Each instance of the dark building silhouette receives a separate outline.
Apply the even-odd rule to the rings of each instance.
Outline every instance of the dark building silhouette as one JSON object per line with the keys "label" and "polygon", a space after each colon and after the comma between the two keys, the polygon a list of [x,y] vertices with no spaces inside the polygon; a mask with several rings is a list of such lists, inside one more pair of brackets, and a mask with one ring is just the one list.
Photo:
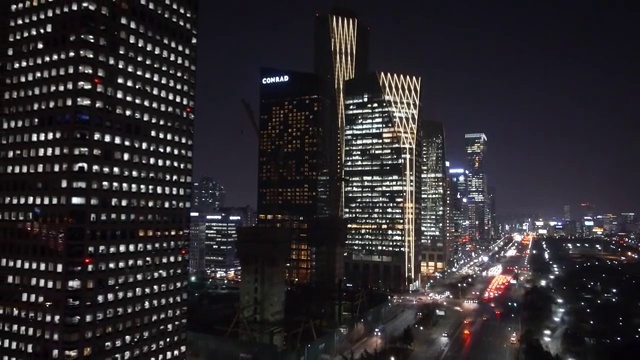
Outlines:
{"label": "dark building silhouette", "polygon": [[188,227],[191,199],[196,50],[197,6],[194,0],[171,0],[172,6],[156,1],[13,1],[0,1],[2,85],[5,91],[0,109],[0,195],[2,212],[0,219],[0,305],[0,353],[6,359],[65,359],[186,358],[186,320],[187,248],[185,232]]}
{"label": "dark building silhouette", "polygon": [[490,237],[493,238],[499,235],[499,231],[496,214],[496,191],[495,187],[488,187],[488,204],[490,215],[490,222],[489,226],[490,232]]}

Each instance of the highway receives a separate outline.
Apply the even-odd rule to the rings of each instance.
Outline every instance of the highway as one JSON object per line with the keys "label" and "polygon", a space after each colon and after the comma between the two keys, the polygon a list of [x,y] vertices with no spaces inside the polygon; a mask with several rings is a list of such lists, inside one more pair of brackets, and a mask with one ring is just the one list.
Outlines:
{"label": "highway", "polygon": [[[350,352],[353,351],[354,357],[356,359],[360,358],[362,354],[365,350],[372,353],[377,349],[382,349],[385,345],[385,340],[400,335],[407,326],[411,326],[414,324],[416,317],[416,311],[415,307],[410,307],[402,306],[406,310],[384,325],[384,329],[381,335],[378,336],[373,334],[367,336],[353,346],[349,352],[344,354],[348,359],[350,356]],[[342,360],[341,355],[335,358]],[[403,305],[395,305],[399,307]]]}
{"label": "highway", "polygon": [[[516,359],[520,345],[511,343],[511,338],[514,332],[520,337],[519,297],[523,292],[519,284],[512,284],[505,287],[491,288],[499,295],[482,299],[483,295],[495,278],[494,275],[501,273],[509,278],[514,272],[513,268],[526,266],[526,257],[524,253],[528,246],[513,243],[510,256],[504,258],[497,263],[499,271],[487,276],[477,275],[468,293],[480,298],[478,303],[469,303],[461,299],[450,299],[431,300],[424,293],[408,294],[399,297],[395,306],[401,306],[407,310],[385,325],[384,333],[379,336],[371,334],[352,347],[350,351],[344,354],[348,359],[352,350],[355,359],[359,359],[365,350],[372,353],[385,347],[385,340],[401,334],[405,327],[412,326],[414,337],[413,351],[408,360],[441,359],[494,359],[505,360]],[[439,317],[437,324],[424,327],[415,326],[416,310],[420,304],[438,302],[446,311],[445,315]],[[433,291],[441,291],[446,287],[439,284]],[[462,278],[455,277],[458,281]]]}
{"label": "highway", "polygon": [[[519,343],[511,344],[511,338],[514,332],[519,339],[520,333],[520,316],[519,309],[522,290],[519,285],[510,285],[504,292],[493,299],[481,302],[471,315],[469,324],[464,324],[456,333],[452,334],[450,342],[438,358],[440,359],[505,360],[516,359],[519,351]],[[526,257],[522,255],[524,247],[519,245],[517,255],[506,258],[501,263],[503,267],[503,275],[512,273],[509,268],[520,266],[525,266]],[[465,329],[469,331],[465,335]]]}

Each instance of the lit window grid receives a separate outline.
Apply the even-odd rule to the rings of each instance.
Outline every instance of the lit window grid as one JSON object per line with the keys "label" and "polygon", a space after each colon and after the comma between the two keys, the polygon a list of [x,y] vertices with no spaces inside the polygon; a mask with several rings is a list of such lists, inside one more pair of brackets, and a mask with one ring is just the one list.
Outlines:
{"label": "lit window grid", "polygon": [[[306,240],[307,221],[317,213],[318,183],[319,178],[322,131],[319,124],[322,101],[319,96],[312,95],[271,98],[265,97],[261,99],[260,119],[258,209],[260,219],[271,226],[295,227],[287,268],[286,277],[288,281],[306,283],[310,281],[313,257]],[[283,214],[297,214],[293,218]]]}
{"label": "lit window grid", "polygon": [[405,273],[414,276],[416,230],[415,226],[416,176],[415,166],[417,125],[420,84],[419,78],[383,73],[377,74],[383,94],[383,102],[366,96],[349,98],[345,103],[347,117],[353,117],[345,129],[345,175],[349,180],[345,188],[345,217],[348,221],[347,246],[357,252],[370,252],[397,251],[405,253]]}
{"label": "lit window grid", "polygon": [[446,236],[446,223],[445,219],[446,215],[445,184],[446,180],[444,162],[444,138],[440,135],[424,139],[422,150],[422,184],[421,195],[422,200],[421,231],[421,242],[432,248],[439,244],[444,244]]}
{"label": "lit window grid", "polygon": [[387,102],[391,109],[395,128],[400,135],[403,152],[405,187],[404,212],[405,250],[405,274],[410,275],[414,278],[418,269],[413,269],[416,262],[415,248],[416,238],[416,183],[415,179],[416,173],[416,152],[418,117],[420,101],[421,79],[420,77],[402,75],[398,74],[379,72],[378,77]]}
{"label": "lit window grid", "polygon": [[[38,121],[35,117],[30,119],[28,118],[19,118],[15,119],[16,115],[21,115],[29,111],[35,112],[46,109],[50,110],[54,107],[51,102],[43,102],[24,105],[24,100],[20,97],[29,95],[29,89],[22,92],[24,90],[17,91],[5,92],[4,96],[6,100],[7,107],[3,108],[3,125],[4,129],[19,128],[22,126],[34,126],[38,125]],[[75,54],[67,53],[66,56],[61,55],[55,56],[50,56],[48,61],[47,56],[30,58],[27,62],[27,66],[33,66],[37,69],[32,73],[27,73],[14,77],[9,78],[7,89],[15,88],[20,83],[35,81],[37,76],[38,66],[49,65],[47,62],[60,60],[61,61],[71,62],[72,57],[76,54],[81,57],[86,57],[89,63],[94,59],[91,55],[92,51],[83,51],[83,49],[76,49]],[[153,285],[154,288],[148,287],[150,292],[155,292],[155,286],[158,286],[158,291],[170,291],[175,293],[177,289],[181,287],[183,283],[181,281],[174,283],[168,283],[164,281],[159,282],[152,279],[166,277],[168,272],[169,278],[175,278],[177,275],[180,279],[184,277],[179,275],[180,267],[178,267],[176,272],[173,268],[169,271],[160,270],[159,273],[152,274],[150,273],[141,273],[132,278],[126,277],[117,277],[109,278],[108,285],[117,284],[122,284],[121,281],[125,281],[126,283],[147,280],[148,284],[157,283],[160,285]],[[176,241],[168,241],[164,242],[146,243],[130,244],[122,250],[123,244],[110,246],[108,254],[128,252],[147,251],[149,252],[154,251],[160,255],[162,255],[162,249],[173,249],[180,248]],[[123,255],[118,255],[121,260],[101,262],[95,264],[88,264],[86,267],[88,272],[95,271],[112,271],[118,269],[122,269],[126,266],[142,266],[149,262],[142,257],[136,259],[136,255],[129,255],[128,259],[124,259]],[[32,205],[40,205],[39,203],[41,200],[41,207],[46,208],[45,204],[50,206],[54,205],[60,206],[77,205],[84,205],[89,202],[87,196],[83,202],[83,196],[33,196]],[[70,150],[65,151],[65,147],[49,147],[51,148],[30,149],[26,154],[23,150],[23,158],[27,155],[34,157],[43,155],[35,155],[46,152],[50,153],[54,156],[59,155],[64,159],[64,155],[71,156],[91,156],[100,155],[100,148],[96,154],[96,149],[90,152],[83,148]],[[121,325],[114,323],[113,329],[109,324],[109,321],[102,320],[106,327],[104,328],[97,328],[95,331],[87,330],[84,335],[85,338],[90,338],[93,336],[99,336],[101,332],[105,339],[105,350],[115,349],[128,340],[115,338],[111,342],[108,338],[114,336],[109,334],[115,330],[120,330],[116,328]],[[19,166],[19,171],[15,171],[17,164],[12,169],[12,176],[21,173],[27,173],[31,174],[41,172],[59,172],[68,170],[66,163],[58,163],[54,164],[48,168],[49,163],[47,162],[41,165],[33,164],[26,167],[23,165]],[[45,5],[53,6],[50,4],[46,4],[46,1],[35,1],[31,2],[21,2],[11,10],[19,14],[18,20],[14,20],[15,27],[22,25],[20,19],[26,19],[26,16],[21,18],[22,14],[31,12],[32,23],[36,22],[33,16],[37,13],[32,11],[35,9],[41,9],[46,10]],[[57,69],[66,69],[62,71],[50,72],[52,76],[74,77],[81,76],[85,74],[90,75],[95,72],[95,75],[101,76],[100,67],[96,73],[92,64],[86,65],[79,65],[76,72],[76,67],[62,66]],[[59,107],[72,106],[88,106],[94,103],[96,108],[100,108],[100,104],[99,100],[92,102],[93,97],[99,98],[99,94],[85,97],[78,97],[74,103],[74,96],[68,97],[62,102],[59,100],[54,104]],[[71,3],[61,7],[50,9],[58,15],[63,15],[68,12],[78,11],[97,10],[91,7],[95,2],[87,1]],[[134,169],[132,173],[129,169],[124,169],[118,174],[120,167],[114,167],[113,169],[109,169],[109,173],[105,173],[104,167],[100,169],[103,177],[109,177],[107,175],[121,175],[128,176],[139,173],[142,178],[147,178],[148,174],[155,178],[163,173],[159,172],[152,171],[148,173],[145,171],[139,171]],[[103,220],[115,220],[126,221],[133,220],[136,218],[127,214],[119,214],[117,210],[110,213],[96,213],[90,217],[91,221]],[[158,346],[165,346],[166,351],[167,341],[178,341],[178,337],[176,332],[175,339],[170,339],[162,340],[149,346],[143,345],[140,348],[133,351],[133,355],[139,355],[135,352],[141,352],[150,356],[153,352],[158,353],[162,352],[161,356],[165,356],[163,351],[158,351]],[[147,303],[141,304],[139,308],[143,311],[150,306],[167,306],[164,304],[168,302],[172,303],[181,301],[183,292],[179,290],[175,299],[171,297],[167,298],[157,298],[152,301],[153,304],[147,305]],[[67,350],[68,353],[63,354],[58,349],[54,349],[50,355],[55,358],[66,356],[75,356],[80,353],[86,356],[93,351],[100,350],[96,348],[86,347],[82,349],[72,350]],[[143,233],[137,236],[152,236],[157,238],[166,236],[168,238],[178,236],[183,229],[179,228],[176,230],[161,232],[150,230],[139,230]],[[70,87],[68,82],[59,82],[65,86],[56,86],[55,91],[59,92],[62,91],[89,90],[87,85],[93,78],[86,82],[78,82],[78,87],[74,88],[75,84],[73,81]],[[11,144],[12,148],[16,142],[25,143],[23,134],[15,130],[6,132],[10,134],[2,143],[4,148],[7,144]],[[18,46],[22,41],[22,50],[26,46],[35,53],[39,50],[47,50],[45,43],[34,42],[26,43],[24,38],[17,39],[13,39]],[[133,309],[137,310],[137,304],[129,308],[128,306],[122,310],[116,307],[111,310],[105,306],[106,312],[99,311],[94,314],[96,319],[104,316],[109,317],[110,311],[118,316],[121,311],[129,313]],[[3,220],[15,221],[16,220],[29,220],[30,212],[20,212],[12,211],[11,213],[5,211]],[[90,185],[92,189],[97,189],[102,185],[98,182],[95,186],[94,182],[84,181],[69,181],[69,188],[78,189],[87,189]],[[4,201],[5,206],[7,202],[12,204],[11,209],[23,208],[26,206],[18,206],[30,203],[30,196],[20,197],[13,196],[10,201]],[[188,202],[180,202],[184,196],[189,194],[182,191],[176,198],[175,207],[172,200],[167,204],[166,202],[158,201],[159,206],[178,208],[179,201],[182,208],[189,206]],[[149,258],[150,261],[159,265],[171,262],[179,262],[180,256],[161,256]],[[140,187],[145,186],[145,191],[148,186],[150,193],[156,194],[168,194],[170,188],[165,187],[158,191],[154,189],[158,186],[146,185],[139,185]],[[101,246],[95,246],[86,249],[87,254],[102,254],[106,255],[106,246],[104,253]],[[140,344],[147,342],[145,339],[150,337],[149,332],[145,331],[138,334],[134,334],[137,341],[140,337]],[[119,298],[120,292],[116,293],[107,293],[104,295],[96,295],[96,304],[100,304],[104,297],[114,296]],[[38,231],[42,233],[45,229],[35,229],[39,225],[34,222],[28,222],[26,229],[33,232]],[[170,309],[168,317],[176,316],[177,320],[181,318],[179,313],[183,312],[184,307],[180,306],[176,311]],[[71,291],[79,285],[85,287],[81,281],[74,280],[67,285],[67,290]],[[15,69],[11,67],[17,62],[9,63],[8,70],[12,73],[16,73],[16,71],[20,71],[25,61],[20,61],[19,66]],[[173,331],[173,327],[184,326],[181,321],[176,321],[175,324],[163,325],[164,330]],[[51,332],[49,338],[45,332],[44,337],[57,342],[60,340],[58,332]],[[186,183],[191,182],[187,175],[178,175],[176,179],[170,177],[171,181],[177,181],[179,177],[181,181]],[[43,94],[44,93],[36,94],[37,87],[32,89],[31,98],[39,96],[44,97],[45,95],[50,98],[51,93]],[[117,191],[136,191],[131,189],[134,185],[128,186],[120,184],[119,189],[113,189]],[[145,323],[152,321],[158,322],[157,315],[146,317],[140,319]],[[95,165],[89,165],[85,166],[72,167],[75,169],[91,169],[95,172]],[[34,142],[45,140],[40,132],[36,140],[32,135],[30,140]],[[31,344],[26,344],[24,349],[19,349],[28,353],[33,350]],[[170,110],[170,106],[159,105],[159,111]],[[9,265],[13,260],[17,264],[19,260],[25,262],[28,260],[18,259],[6,261]],[[138,294],[137,287],[132,296],[143,296],[142,291]],[[92,321],[93,315],[89,314],[84,321],[88,322]],[[145,147],[145,143],[136,145],[135,139],[133,142],[136,148]],[[85,285],[89,288],[93,288],[93,282],[90,281]],[[47,291],[39,291],[44,294],[43,299],[46,303]],[[95,88],[97,93],[101,93],[101,87],[96,85]],[[167,313],[163,312],[159,315],[161,319],[167,316]],[[184,351],[184,346],[172,354],[177,356],[179,350]],[[188,135],[182,143],[191,142]],[[123,296],[129,297],[128,291],[122,291]],[[178,171],[178,173],[189,174],[191,171]],[[111,206],[115,206],[114,201],[106,201]],[[173,195],[177,195],[180,190],[175,188]],[[9,51],[9,56],[13,56],[13,47]],[[53,234],[50,229],[46,229],[48,235]],[[144,217],[144,221],[156,219]],[[37,313],[33,315],[37,321],[39,316]],[[40,20],[43,17],[43,12],[39,12]],[[7,119],[7,114],[13,115],[12,118]],[[41,75],[43,79],[46,72],[42,71]],[[96,57],[101,61],[105,61],[104,58]],[[33,280],[38,280],[32,277],[31,286],[33,286]],[[42,27],[46,30],[49,28],[48,25]],[[133,109],[130,113],[132,115],[136,114]],[[57,155],[56,150],[62,148],[62,149]],[[143,159],[142,163],[152,160]],[[38,59],[42,59],[42,63],[38,64]],[[149,116],[150,122],[156,122]],[[124,289],[128,285],[119,285]],[[86,192],[86,190],[76,190],[79,192]],[[160,148],[160,152],[164,148],[164,144]],[[4,155],[4,159],[8,158],[8,154]],[[180,168],[186,170],[187,165]],[[82,38],[82,40],[88,41],[88,38]],[[187,147],[187,151],[190,152],[190,147]],[[37,285],[42,281],[36,281]],[[56,289],[60,287],[56,283]],[[106,15],[103,8],[102,13]],[[128,205],[125,201],[124,207]],[[146,0],[141,2],[146,4]],[[24,10],[23,6],[28,6]],[[12,103],[17,106],[12,107]],[[120,113],[125,113],[125,109]],[[145,293],[144,297],[149,297]],[[156,302],[161,303],[161,305],[156,304]],[[26,335],[30,335],[28,330]],[[6,196],[2,199],[7,200]],[[130,249],[133,245],[134,250]],[[44,14],[49,16],[48,12]],[[48,90],[51,91],[51,85]],[[192,115],[186,117],[192,118]],[[160,120],[161,126],[163,120]],[[64,140],[64,134],[61,139]],[[172,140],[170,136],[167,139]],[[159,210],[153,210],[154,213]],[[139,288],[143,290],[148,288]],[[42,87],[39,89],[44,91]],[[167,118],[171,117],[171,113]],[[163,164],[159,162],[161,167]],[[125,352],[124,356],[128,356]],[[40,4],[40,7],[35,6]],[[76,135],[83,135],[81,134],[73,134]],[[178,142],[180,138],[178,135]],[[120,248],[118,251],[118,245]],[[168,124],[171,125],[170,121]]]}

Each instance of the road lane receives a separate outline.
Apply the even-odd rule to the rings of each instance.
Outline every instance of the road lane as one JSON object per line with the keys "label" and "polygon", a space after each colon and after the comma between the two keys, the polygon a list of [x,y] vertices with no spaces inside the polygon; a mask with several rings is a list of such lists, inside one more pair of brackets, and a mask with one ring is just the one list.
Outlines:
{"label": "road lane", "polygon": [[[385,345],[385,341],[388,341],[392,338],[400,335],[407,326],[411,326],[415,323],[417,309],[414,307],[405,307],[403,312],[393,319],[384,325],[384,329],[382,334],[378,336],[373,334],[368,335],[355,345],[348,351],[343,354],[348,358],[350,357],[351,351],[353,351],[355,360],[356,359],[360,358],[365,350],[372,354],[377,349],[382,349]],[[342,359],[342,356],[337,356],[336,359]]]}
{"label": "road lane", "polygon": [[437,324],[422,330],[414,327],[414,344],[413,351],[408,360],[413,360],[436,359],[445,349],[449,342],[449,338],[442,336],[444,332],[451,334],[455,333],[462,323],[464,314],[461,312],[449,307],[445,316],[440,318]]}

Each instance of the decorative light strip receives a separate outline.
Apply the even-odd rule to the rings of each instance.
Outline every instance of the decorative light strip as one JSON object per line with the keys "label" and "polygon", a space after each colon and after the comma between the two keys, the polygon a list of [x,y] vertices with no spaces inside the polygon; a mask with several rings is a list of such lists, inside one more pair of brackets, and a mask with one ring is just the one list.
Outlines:
{"label": "decorative light strip", "polygon": [[421,78],[419,77],[378,72],[378,79],[388,105],[392,111],[393,119],[396,130],[400,135],[403,152],[403,160],[405,183],[404,216],[405,263],[405,274],[411,277],[413,283],[420,268],[414,269],[415,262],[416,222],[416,160],[416,148],[418,119],[420,100]]}
{"label": "decorative light strip", "polygon": [[[337,159],[338,167],[338,174],[340,178],[344,178],[344,168],[343,163],[345,154],[344,149],[345,114],[344,105],[344,81],[351,79],[355,76],[357,35],[357,19],[334,15],[330,15],[330,22],[331,40],[336,98],[337,108],[339,159]],[[344,187],[342,181],[340,184],[340,197],[339,212],[342,216],[344,207]]]}

